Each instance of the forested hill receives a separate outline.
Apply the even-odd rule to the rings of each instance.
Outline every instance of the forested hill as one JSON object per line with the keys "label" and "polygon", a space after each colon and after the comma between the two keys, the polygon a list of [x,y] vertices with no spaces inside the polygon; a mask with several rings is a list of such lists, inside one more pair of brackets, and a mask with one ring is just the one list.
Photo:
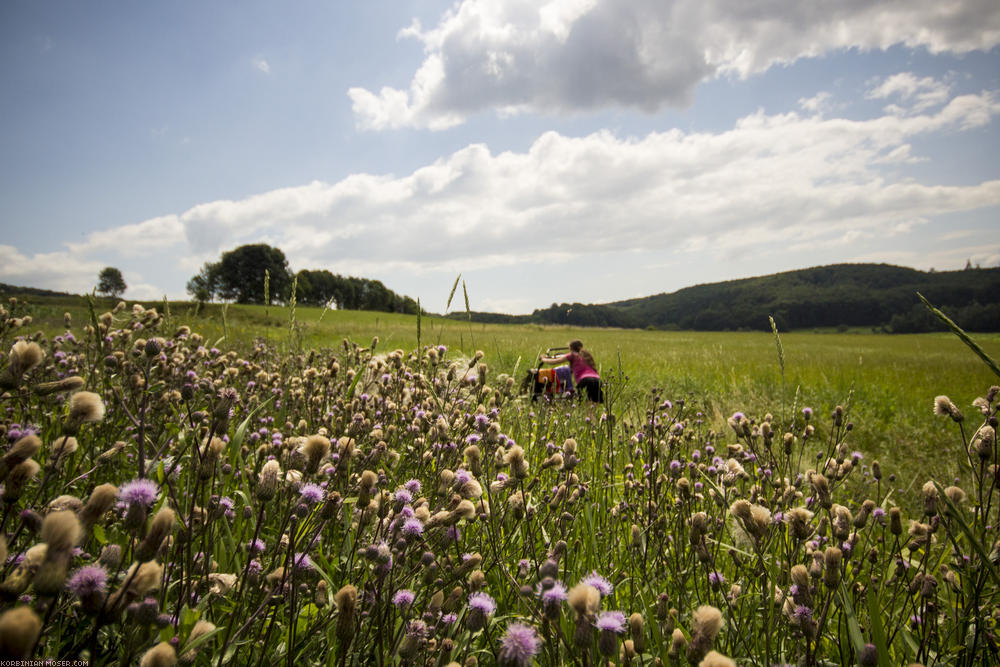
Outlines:
{"label": "forested hill", "polygon": [[769,330],[768,315],[773,316],[780,330],[787,331],[819,328],[862,327],[894,332],[918,332],[940,330],[940,325],[919,301],[917,291],[949,315],[962,327],[971,331],[1000,331],[1000,268],[978,269],[943,272],[927,272],[884,264],[840,264],[691,287],[671,293],[598,305],[556,304],[519,319],[533,322],[596,326],[705,330]]}

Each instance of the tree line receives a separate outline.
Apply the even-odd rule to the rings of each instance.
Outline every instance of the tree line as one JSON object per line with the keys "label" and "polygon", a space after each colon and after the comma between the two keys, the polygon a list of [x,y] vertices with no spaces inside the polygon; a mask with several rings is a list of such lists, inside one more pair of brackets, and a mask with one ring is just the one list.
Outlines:
{"label": "tree line", "polygon": [[266,244],[249,244],[224,252],[218,261],[205,263],[197,274],[187,282],[187,291],[198,302],[207,302],[219,299],[244,304],[264,304],[289,301],[294,284],[296,303],[319,306],[330,305],[340,309],[367,310],[416,314],[418,305],[412,298],[394,293],[380,281],[334,274],[327,270],[302,270],[297,273],[291,271],[283,251]]}
{"label": "tree line", "polygon": [[916,296],[919,291],[967,331],[1000,331],[1000,268],[969,267],[962,271],[932,272],[882,264],[840,264],[684,288],[675,292],[604,304],[557,303],[524,316],[471,313],[474,321],[705,331],[770,330],[769,316],[773,316],[780,331],[849,328],[868,328],[889,333],[915,333],[941,330],[943,325],[927,311]]}

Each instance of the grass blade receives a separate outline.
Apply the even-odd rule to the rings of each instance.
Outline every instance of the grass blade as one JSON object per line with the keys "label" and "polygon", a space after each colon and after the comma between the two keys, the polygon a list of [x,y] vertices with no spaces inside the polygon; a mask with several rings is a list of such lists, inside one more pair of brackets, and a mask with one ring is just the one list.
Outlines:
{"label": "grass blade", "polygon": [[934,316],[940,320],[982,359],[993,371],[998,376],[1000,376],[1000,366],[976,343],[955,323],[946,315],[941,311],[932,305],[923,295],[918,292],[917,295]]}

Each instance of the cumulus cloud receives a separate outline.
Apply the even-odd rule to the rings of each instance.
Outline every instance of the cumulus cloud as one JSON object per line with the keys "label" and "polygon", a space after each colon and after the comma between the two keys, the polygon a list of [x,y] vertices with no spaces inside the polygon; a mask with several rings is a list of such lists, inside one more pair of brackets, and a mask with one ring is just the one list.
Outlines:
{"label": "cumulus cloud", "polygon": [[698,82],[727,74],[745,78],[774,66],[843,49],[884,49],[897,44],[928,49],[931,53],[987,50],[1000,43],[1000,6],[993,0],[968,0],[944,4],[936,0],[862,0],[778,3],[767,0],[675,0],[465,0],[444,14],[437,26],[426,29],[416,22],[400,32],[400,37],[419,39],[426,53],[407,90],[385,87],[376,92],[359,86],[348,91],[359,128],[376,130],[404,127],[442,129],[462,123],[470,114],[489,109],[505,113],[528,110],[553,113],[621,106],[646,111],[689,104]]}
{"label": "cumulus cloud", "polygon": [[[919,113],[905,105],[922,106],[917,94],[897,96],[905,111],[861,120],[802,112],[749,114],[724,132],[685,132],[677,129],[629,138],[604,130],[580,138],[546,132],[524,152],[494,152],[485,144],[472,144],[403,175],[356,174],[334,183],[316,182],[264,192],[244,199],[210,201],[178,213],[91,234],[60,253],[27,257],[10,248],[0,248],[0,280],[79,291],[89,289],[102,265],[118,265],[142,293],[181,296],[184,283],[203,262],[243,243],[266,242],[283,249],[294,269],[319,268],[366,277],[431,275],[470,270],[525,271],[624,256],[658,252],[708,263],[732,257],[772,253],[779,247],[808,257],[810,249],[841,247],[841,258],[889,237],[904,238],[935,223],[937,216],[1000,206],[1000,180],[960,184],[908,177],[905,165],[924,158],[914,147],[923,138],[942,132],[955,133],[984,126],[1000,116],[1000,95],[990,91],[953,97]],[[171,265],[173,284],[155,288],[143,275],[152,276],[157,262]]]}
{"label": "cumulus cloud", "polygon": [[261,57],[255,57],[252,62],[253,67],[259,71],[265,74],[269,74],[271,70],[270,66],[267,60]]}
{"label": "cumulus cloud", "polygon": [[[416,272],[472,262],[481,267],[563,261],[601,251],[630,251],[656,247],[714,251],[838,238],[845,244],[892,233],[901,234],[939,214],[1000,205],[1000,180],[964,186],[923,183],[891,176],[888,170],[917,160],[910,143],[914,138],[944,130],[956,131],[983,125],[1000,113],[1000,99],[993,93],[953,97],[930,113],[889,114],[863,121],[792,113],[769,115],[759,112],[741,119],[732,130],[716,134],[667,131],[626,139],[605,130],[574,139],[551,131],[538,138],[526,152],[493,153],[486,145],[472,144],[402,177],[357,174],[335,184],[316,183],[273,191],[238,201],[219,201],[201,205],[179,216],[191,244],[207,252],[257,238],[271,238],[297,266],[346,265],[369,271],[394,267]],[[553,234],[563,239],[556,246],[538,241]]]}
{"label": "cumulus cloud", "polygon": [[[906,110],[912,113],[918,113],[943,103],[948,99],[950,91],[950,85],[930,77],[917,78],[914,74],[906,72],[893,75],[887,78],[866,93],[867,99],[896,99],[910,103]],[[904,112],[904,108],[895,104],[886,107],[887,111],[898,113]]]}

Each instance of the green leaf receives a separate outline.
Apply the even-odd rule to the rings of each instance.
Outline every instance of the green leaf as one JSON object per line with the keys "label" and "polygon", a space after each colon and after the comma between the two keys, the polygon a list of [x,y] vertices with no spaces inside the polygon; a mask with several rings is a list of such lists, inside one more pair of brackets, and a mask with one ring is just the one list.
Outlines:
{"label": "green leaf", "polygon": [[844,610],[848,627],[848,633],[852,644],[856,653],[860,653],[866,643],[863,636],[851,601],[849,593],[842,580],[838,591]]}
{"label": "green leaf", "polygon": [[315,604],[309,603],[298,610],[296,621],[296,633],[301,634],[305,632],[309,626],[318,616],[318,609]]}
{"label": "green leaf", "polygon": [[99,544],[104,545],[107,543],[107,539],[105,531],[103,527],[99,524],[95,524],[93,527],[93,535]]}
{"label": "green leaf", "polygon": [[889,649],[883,625],[881,620],[882,616],[879,604],[877,591],[870,588],[866,591],[869,614],[869,621],[873,642],[876,647],[879,667],[891,667],[891,663],[889,657]]}

